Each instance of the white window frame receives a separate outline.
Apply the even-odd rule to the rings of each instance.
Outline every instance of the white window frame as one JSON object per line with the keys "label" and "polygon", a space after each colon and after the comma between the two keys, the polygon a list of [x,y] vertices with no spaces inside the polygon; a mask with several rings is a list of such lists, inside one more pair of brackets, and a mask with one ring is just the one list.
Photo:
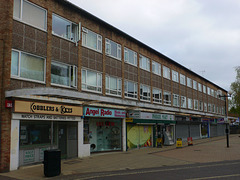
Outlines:
{"label": "white window frame", "polygon": [[161,76],[161,64],[155,61],[152,61],[152,73],[156,74],[157,75]]}
{"label": "white window frame", "polygon": [[[82,74],[82,83],[81,81],[82,90],[85,91],[100,93],[102,93],[102,73],[96,71],[83,68],[81,72]],[[87,76],[89,72],[95,73],[96,75],[96,85],[92,85],[88,83],[91,81],[88,80],[88,76]],[[85,71],[85,79],[83,78],[83,74],[84,72],[82,71]],[[92,90],[91,88],[96,88],[96,90]]]}
{"label": "white window frame", "polygon": [[206,87],[207,86],[203,85],[203,93],[207,94],[206,93]]}
{"label": "white window frame", "polygon": [[192,88],[192,79],[187,77],[187,87]]}
{"label": "white window frame", "polygon": [[182,74],[180,74],[180,84],[185,85],[186,85],[186,76]]}
{"label": "white window frame", "polygon": [[[102,53],[102,36],[84,27],[82,27],[82,46],[83,46],[96,51]],[[96,37],[96,49],[92,47],[88,46],[88,36],[89,32],[91,35],[91,33],[95,35]]]}
{"label": "white window frame", "polygon": [[[26,0],[20,0],[20,8],[19,6],[20,10],[19,8],[20,13],[20,17],[19,18],[14,16],[13,14],[13,19],[23,22],[28,25],[29,25],[38,29],[40,29],[46,32],[47,30],[47,10],[33,3]],[[30,23],[28,23],[22,19],[23,15],[23,1],[25,1],[25,2],[34,6],[37,8],[41,9],[41,10],[45,11],[45,23],[44,28],[41,28],[37,26]],[[14,12],[14,9],[13,10]]]}
{"label": "white window frame", "polygon": [[181,96],[181,108],[186,108],[187,106],[187,101],[186,96]]}
{"label": "white window frame", "polygon": [[139,57],[139,64],[141,65],[139,65],[141,69],[145,70],[150,72],[150,62],[149,58],[146,57],[140,54]]}
{"label": "white window frame", "polygon": [[187,98],[188,100],[188,109],[193,109],[193,103],[191,98]]}
{"label": "white window frame", "polygon": [[[171,96],[171,92],[165,91],[163,93],[163,99],[164,105],[172,106],[171,105]],[[166,97],[170,97],[170,98],[164,98]]]}
{"label": "white window frame", "polygon": [[208,86],[207,88],[207,94],[210,95],[211,95],[211,90]]}
{"label": "white window frame", "polygon": [[178,107],[180,106],[179,99],[179,95],[177,94],[173,94],[173,106]]}
{"label": "white window frame", "polygon": [[208,109],[207,103],[204,102],[204,112],[207,112],[207,107]]}
{"label": "white window frame", "polygon": [[203,111],[203,101],[199,101],[199,111]]}
{"label": "white window frame", "polygon": [[193,80],[193,89],[197,90],[197,81]]}
{"label": "white window frame", "polygon": [[177,71],[173,70],[172,71],[172,79],[173,81],[178,83],[179,81],[179,73]]}
{"label": "white window frame", "polygon": [[215,90],[211,89],[211,96],[214,97],[214,91]]}
{"label": "white window frame", "polygon": [[[109,76],[111,75],[107,75],[105,76],[106,82],[105,80],[106,86],[105,84],[106,94],[120,97],[122,96],[122,79],[117,77]],[[117,86],[116,89],[111,89],[111,79],[117,80],[116,81]]]}
{"label": "white window frame", "polygon": [[212,109],[211,111],[212,107],[210,103],[208,103],[208,104],[208,112],[212,112]]}
{"label": "white window frame", "polygon": [[[121,60],[121,45],[109,39],[105,38],[105,52],[107,56],[120,60]],[[112,44],[116,44],[117,50],[116,48],[117,54],[117,56],[112,55]]]}
{"label": "white window frame", "polygon": [[[52,29],[52,34],[54,35],[62,38],[72,42],[78,42],[79,38],[79,27],[80,29],[79,25],[78,25],[75,23],[65,18],[53,13],[52,16],[52,20],[54,15],[55,16],[69,23],[70,23],[70,28],[69,26],[70,34],[71,37],[66,37],[59,34],[55,33],[53,28]],[[74,33],[72,31],[73,24],[76,28],[77,28],[75,34],[75,38],[74,40],[73,35]],[[53,22],[52,21],[52,26],[53,26]]]}
{"label": "white window frame", "polygon": [[194,110],[198,110],[198,100],[194,99]]}
{"label": "white window frame", "polygon": [[[137,53],[135,51],[131,50],[128,48],[124,47],[124,61],[127,63],[137,67]],[[133,53],[133,60],[132,58],[133,62],[133,64],[130,60],[130,53]]]}
{"label": "white window frame", "polygon": [[[145,84],[140,84],[140,100],[142,101],[146,101],[150,102],[151,98],[151,93],[150,86],[144,85]],[[147,94],[146,96],[143,92],[144,89],[147,90]]]}
{"label": "white window frame", "polygon": [[[52,82],[50,83],[57,86],[70,87],[77,88],[77,66],[73,65],[71,65],[67,64],[52,60],[51,63],[51,65],[54,64],[58,66],[59,65],[63,65],[67,67],[68,67],[69,71],[69,86],[65,85],[58,84],[56,83],[52,83]],[[52,72],[51,75],[52,77]]]}
{"label": "white window frame", "polygon": [[201,92],[202,92],[202,84],[200,83],[198,83],[198,91]]}
{"label": "white window frame", "polygon": [[[11,54],[13,50],[14,51],[18,53],[19,54],[18,59],[18,75],[12,75],[11,73],[11,78],[19,79],[27,81],[36,82],[40,83],[45,84],[46,78],[46,58],[44,58],[40,56],[35,55],[30,53],[27,53],[23,51],[15,50],[17,49],[12,49]],[[38,58],[42,59],[44,62],[44,68],[43,77],[43,81],[36,80],[22,77],[20,76],[21,72],[21,68],[20,66],[21,64],[22,54],[24,54]]]}
{"label": "white window frame", "polygon": [[163,77],[170,80],[171,79],[170,74],[170,68],[167,67],[163,65]]}
{"label": "white window frame", "polygon": [[[153,101],[154,103],[158,103],[162,104],[162,90],[157,88],[153,88],[152,93]],[[154,93],[154,90],[159,92],[158,93],[159,98],[156,98],[155,95],[157,93]]]}
{"label": "white window frame", "polygon": [[[126,98],[133,99],[137,99],[138,97],[138,86],[137,82],[130,81],[128,80],[124,80],[124,94]],[[128,83],[133,83],[134,91],[133,93],[129,93],[128,90]],[[132,96],[134,97],[131,97]]]}

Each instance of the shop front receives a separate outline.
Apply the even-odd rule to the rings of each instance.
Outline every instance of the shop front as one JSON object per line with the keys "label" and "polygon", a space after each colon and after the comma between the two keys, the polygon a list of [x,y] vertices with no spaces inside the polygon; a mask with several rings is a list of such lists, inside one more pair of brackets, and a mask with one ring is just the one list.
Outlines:
{"label": "shop front", "polygon": [[115,151],[119,151],[123,150],[123,138],[122,138],[124,134],[123,131],[125,131],[125,127],[123,121],[126,115],[125,111],[123,110],[111,109],[101,108],[89,107],[85,107],[83,108],[84,116],[84,143],[89,144],[90,144],[90,153],[97,152]]}
{"label": "shop front", "polygon": [[61,150],[61,158],[67,158],[78,157],[79,137],[79,131],[84,131],[79,129],[79,124],[82,120],[81,121],[82,111],[82,107],[59,104],[54,104],[39,102],[16,100],[15,101],[14,111],[12,115],[11,132],[11,170],[17,169],[20,166],[32,164],[42,162],[44,158],[44,151],[51,149],[57,149]]}
{"label": "shop front", "polygon": [[146,147],[154,147],[158,146],[159,143],[166,145],[173,145],[175,142],[175,125],[174,116],[165,114],[149,113],[137,111],[130,111],[128,114],[129,118],[126,118],[127,130],[127,148],[130,149]]}

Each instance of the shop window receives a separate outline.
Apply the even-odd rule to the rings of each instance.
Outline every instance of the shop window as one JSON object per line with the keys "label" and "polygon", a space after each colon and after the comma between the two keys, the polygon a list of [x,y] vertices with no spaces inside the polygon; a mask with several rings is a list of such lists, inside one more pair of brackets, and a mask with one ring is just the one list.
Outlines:
{"label": "shop window", "polygon": [[17,78],[29,80],[32,80],[40,82],[45,82],[45,60],[44,58],[33,55],[26,53],[20,51],[12,50],[11,70],[11,77],[13,78]]}
{"label": "shop window", "polygon": [[97,72],[85,69],[82,69],[82,89],[85,90],[98,92],[102,92],[102,74]]}
{"label": "shop window", "polygon": [[53,14],[52,17],[52,32],[53,34],[64,38],[76,42],[74,41],[78,41],[78,25],[61,17],[57,15]]}
{"label": "shop window", "polygon": [[34,145],[44,145],[51,144],[51,136],[54,135],[53,142],[56,143],[56,133],[51,133],[51,122],[47,121],[21,121],[20,124],[20,147],[29,145],[33,146]]}
{"label": "shop window", "polygon": [[179,95],[175,94],[173,94],[173,106],[178,107],[179,107]]}
{"label": "shop window", "polygon": [[187,77],[187,86],[191,88],[192,88],[192,79]]}
{"label": "shop window", "polygon": [[152,71],[153,73],[158,75],[161,76],[161,64],[158,63],[154,61],[152,61]]}
{"label": "shop window", "polygon": [[137,53],[127,48],[124,48],[124,61],[135,66],[137,66]]}
{"label": "shop window", "polygon": [[106,55],[113,57],[119,60],[121,60],[121,45],[115,42],[108,39],[106,39],[105,49]]}
{"label": "shop window", "polygon": [[186,108],[186,97],[185,96],[181,96],[181,108]]}
{"label": "shop window", "polygon": [[172,80],[176,82],[179,82],[179,73],[176,71],[172,70]]}
{"label": "shop window", "polygon": [[107,75],[106,76],[106,94],[108,94],[120,96],[122,95],[122,80],[123,79],[114,77]]}
{"label": "shop window", "polygon": [[150,87],[145,85],[142,85],[141,83],[140,88],[140,99],[146,101],[150,101],[151,95],[150,91]]}
{"label": "shop window", "polygon": [[124,88],[125,96],[126,97],[137,99],[138,90],[137,83],[125,80],[124,84]]}
{"label": "shop window", "polygon": [[116,120],[108,119],[97,119],[94,118],[89,120],[89,134],[88,136],[91,149],[89,150],[92,152],[111,151],[115,151],[123,149],[122,148],[122,124],[120,119],[114,119]]}
{"label": "shop window", "polygon": [[162,91],[160,89],[154,88],[153,88],[152,92],[153,102],[160,103],[162,103]]}
{"label": "shop window", "polygon": [[146,71],[150,71],[150,62],[149,58],[148,58],[144,56],[140,55],[139,64],[140,62],[140,68],[146,70]]}
{"label": "shop window", "polygon": [[185,85],[186,85],[186,79],[185,75],[180,74],[180,84]]}
{"label": "shop window", "polygon": [[198,100],[195,100],[194,98],[194,110],[198,110]]}
{"label": "shop window", "polygon": [[190,98],[188,98],[188,109],[193,109],[192,99]]}
{"label": "shop window", "polygon": [[14,18],[28,24],[41,29],[44,30],[48,29],[47,28],[46,21],[47,23],[47,11],[44,9],[36,5],[25,0],[14,0],[14,4],[13,15]]}
{"label": "shop window", "polygon": [[82,30],[82,45],[85,47],[95,50],[99,52],[102,52],[102,36],[95,33],[83,27]]}
{"label": "shop window", "polygon": [[171,105],[171,93],[166,91],[164,91],[163,96],[164,100],[164,104],[167,105]]}
{"label": "shop window", "polygon": [[168,67],[164,66],[163,67],[163,77],[166,78],[170,80],[170,69]]}
{"label": "shop window", "polygon": [[77,84],[77,67],[73,65],[67,65],[62,63],[52,62],[51,65],[51,83],[54,84],[61,85],[65,86],[74,87],[76,88]]}

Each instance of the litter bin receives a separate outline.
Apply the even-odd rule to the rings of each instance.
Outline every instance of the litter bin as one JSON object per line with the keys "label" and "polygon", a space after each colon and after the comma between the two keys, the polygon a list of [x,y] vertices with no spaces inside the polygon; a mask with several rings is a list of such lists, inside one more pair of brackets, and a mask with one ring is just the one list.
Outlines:
{"label": "litter bin", "polygon": [[44,159],[43,163],[44,165],[44,175],[47,177],[51,177],[59,175],[61,172],[61,151],[57,149],[53,149],[51,150],[45,150],[44,153]]}

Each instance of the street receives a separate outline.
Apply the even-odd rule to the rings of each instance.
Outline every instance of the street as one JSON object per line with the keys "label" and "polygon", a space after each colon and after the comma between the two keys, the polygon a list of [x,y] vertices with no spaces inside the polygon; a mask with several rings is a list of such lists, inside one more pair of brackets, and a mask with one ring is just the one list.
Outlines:
{"label": "street", "polygon": [[240,179],[240,160],[234,161],[228,161],[212,163],[200,163],[191,165],[175,166],[168,167],[154,168],[148,169],[130,170],[115,172],[99,174],[94,174],[76,178],[73,179],[78,180],[93,179],[102,180],[122,180],[120,179],[129,180],[136,179],[140,180],[144,180],[148,179],[155,180],[161,179],[168,180],[179,180],[183,179],[190,180],[194,180],[217,179]]}

